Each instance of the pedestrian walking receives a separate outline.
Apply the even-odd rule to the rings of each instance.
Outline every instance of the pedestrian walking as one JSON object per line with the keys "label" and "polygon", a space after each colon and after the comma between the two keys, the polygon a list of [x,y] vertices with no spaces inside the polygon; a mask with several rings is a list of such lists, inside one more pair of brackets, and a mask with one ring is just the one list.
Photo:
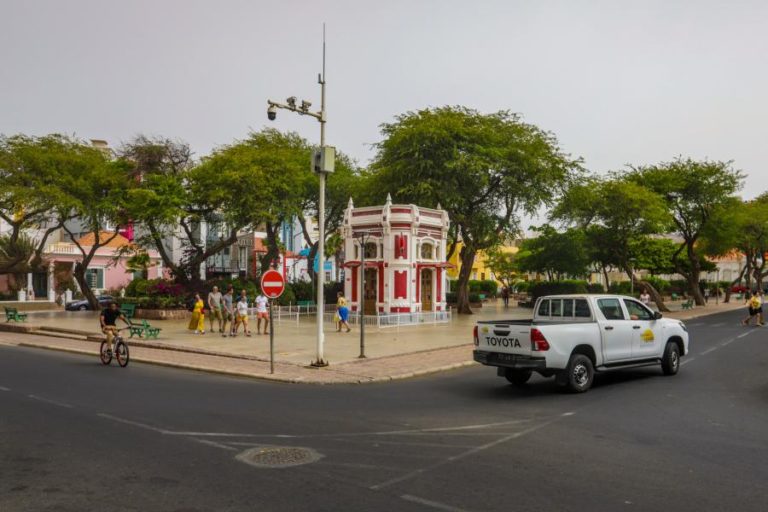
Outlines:
{"label": "pedestrian walking", "polygon": [[222,324],[223,320],[222,311],[222,295],[217,286],[213,286],[212,291],[208,293],[207,301],[210,313],[210,332],[216,332],[214,326],[214,320],[218,320],[219,330],[220,333],[224,333]]}
{"label": "pedestrian walking", "polygon": [[204,324],[204,307],[205,305],[199,293],[195,293],[192,314],[188,327],[189,330],[193,330],[195,334],[205,334]]}
{"label": "pedestrian walking", "polygon": [[756,292],[748,298],[746,302],[748,309],[748,315],[742,322],[743,325],[749,325],[752,319],[757,316],[757,325],[763,325],[762,312],[762,301],[760,295]]}
{"label": "pedestrian walking", "polygon": [[235,307],[235,321],[231,335],[232,337],[236,337],[238,333],[239,327],[242,323],[245,335],[250,337],[251,333],[248,327],[248,307],[247,296],[245,290],[242,290],[240,297]]}
{"label": "pedestrian walking", "polygon": [[349,310],[347,305],[347,301],[342,292],[337,292],[337,309],[336,314],[338,319],[337,324],[337,332],[341,332],[342,326],[346,327],[346,332],[350,332],[351,328],[348,323],[349,314]]}
{"label": "pedestrian walking", "polygon": [[225,294],[222,297],[222,315],[223,319],[222,330],[222,337],[227,337],[227,325],[230,324],[229,334],[232,334],[235,322],[235,313],[233,307],[233,299],[234,291],[230,284]]}
{"label": "pedestrian walking", "polygon": [[261,291],[255,300],[257,321],[257,334],[261,334],[261,327],[262,319],[264,322],[264,327],[263,334],[268,334],[269,315],[268,314],[268,298]]}
{"label": "pedestrian walking", "polygon": [[509,289],[507,286],[503,286],[501,291],[501,295],[503,300],[504,308],[508,308],[509,303],[510,293]]}
{"label": "pedestrian walking", "polygon": [[705,303],[708,303],[710,295],[710,289],[709,287],[705,287],[704,290],[704,295]]}
{"label": "pedestrian walking", "polygon": [[644,288],[640,296],[640,300],[644,305],[649,306],[650,306],[651,301],[651,297],[647,289],[648,288]]}

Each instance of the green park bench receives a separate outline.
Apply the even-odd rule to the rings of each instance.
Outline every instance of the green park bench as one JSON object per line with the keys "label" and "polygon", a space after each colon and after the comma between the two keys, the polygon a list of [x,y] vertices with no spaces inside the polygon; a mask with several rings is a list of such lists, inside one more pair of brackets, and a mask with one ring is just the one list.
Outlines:
{"label": "green park bench", "polygon": [[682,303],[682,309],[685,310],[693,309],[694,303],[695,302],[691,299],[688,299],[688,300]]}
{"label": "green park bench", "polygon": [[134,317],[136,308],[136,304],[129,303],[125,303],[120,306],[120,310],[123,315],[130,321]]}
{"label": "green park bench", "polygon": [[148,339],[152,338],[157,339],[160,332],[162,328],[153,327],[148,323],[146,319],[143,319],[141,324],[133,324],[130,328],[130,337],[137,335]]}
{"label": "green park bench", "polygon": [[672,293],[671,296],[671,300],[675,301],[679,299],[679,297],[677,293]]}
{"label": "green park bench", "polygon": [[26,321],[27,317],[27,313],[19,313],[17,308],[5,307],[6,322],[14,321],[19,322]]}

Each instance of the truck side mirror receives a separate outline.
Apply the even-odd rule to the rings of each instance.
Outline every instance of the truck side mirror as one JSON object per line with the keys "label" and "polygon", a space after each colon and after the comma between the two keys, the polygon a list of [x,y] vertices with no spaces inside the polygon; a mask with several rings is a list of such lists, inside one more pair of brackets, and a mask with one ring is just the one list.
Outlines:
{"label": "truck side mirror", "polygon": [[654,313],[654,319],[656,319],[657,320],[662,318],[662,313],[657,311],[657,312]]}

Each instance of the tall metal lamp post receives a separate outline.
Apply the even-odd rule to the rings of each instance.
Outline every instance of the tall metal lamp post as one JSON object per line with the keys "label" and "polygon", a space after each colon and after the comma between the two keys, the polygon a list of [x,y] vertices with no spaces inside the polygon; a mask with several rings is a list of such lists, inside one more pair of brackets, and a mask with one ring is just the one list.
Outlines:
{"label": "tall metal lamp post", "polygon": [[360,299],[359,303],[360,331],[360,353],[359,358],[366,358],[365,353],[365,313],[364,308],[365,276],[365,248],[367,241],[371,238],[371,233],[367,232],[361,232],[355,235],[360,245],[361,265],[360,263],[361,282],[359,295]]}
{"label": "tall metal lamp post", "polygon": [[325,221],[325,196],[326,174],[334,172],[335,149],[325,145],[325,126],[327,119],[325,100],[326,96],[325,87],[325,25],[323,25],[323,54],[322,73],[318,75],[318,82],[321,86],[321,108],[319,112],[310,111],[311,103],[304,100],[297,106],[295,95],[287,98],[285,104],[268,100],[268,119],[272,121],[276,119],[278,109],[285,109],[303,115],[308,115],[318,120],[320,124],[320,149],[314,152],[312,158],[312,170],[318,174],[319,180],[318,221],[319,235],[317,256],[318,262],[317,285],[317,349],[316,360],[312,362],[312,366],[320,367],[327,366],[328,362],[324,358],[324,333],[323,329],[324,313]]}

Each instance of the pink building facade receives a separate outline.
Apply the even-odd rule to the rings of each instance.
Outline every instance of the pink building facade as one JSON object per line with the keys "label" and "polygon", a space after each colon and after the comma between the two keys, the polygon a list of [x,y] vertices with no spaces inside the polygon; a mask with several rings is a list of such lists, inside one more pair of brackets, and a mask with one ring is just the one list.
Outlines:
{"label": "pink building facade", "polygon": [[449,221],[447,213],[441,209],[422,208],[415,205],[393,205],[389,196],[383,206],[355,208],[351,199],[345,212],[342,229],[344,241],[345,261],[344,293],[350,302],[351,311],[359,311],[361,307],[366,314],[446,311],[447,278],[445,269],[451,265],[445,261]]}

